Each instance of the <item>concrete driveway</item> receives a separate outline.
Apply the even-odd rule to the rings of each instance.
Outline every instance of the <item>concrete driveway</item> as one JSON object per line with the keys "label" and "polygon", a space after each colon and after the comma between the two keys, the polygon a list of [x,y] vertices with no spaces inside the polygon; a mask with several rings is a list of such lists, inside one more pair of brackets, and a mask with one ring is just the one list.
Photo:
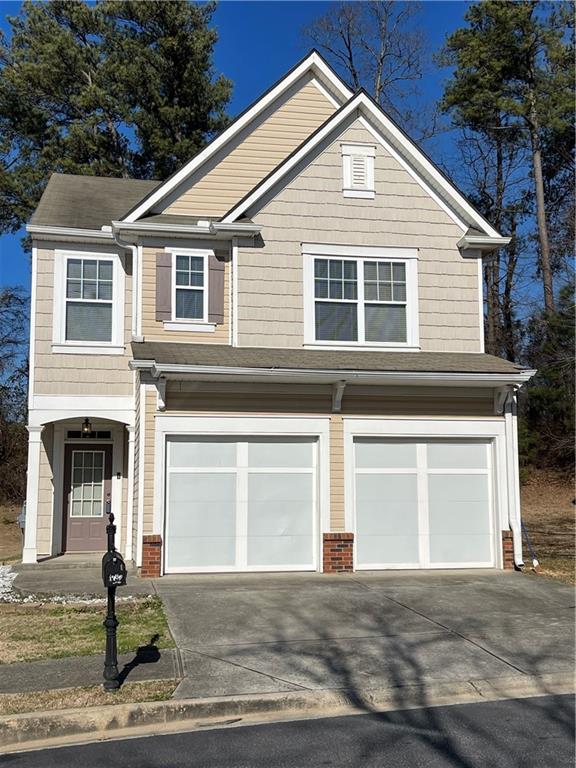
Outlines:
{"label": "concrete driveway", "polygon": [[182,698],[341,688],[360,697],[370,688],[420,686],[425,691],[427,685],[556,673],[573,676],[574,640],[574,592],[570,587],[535,575],[499,572],[455,571],[426,573],[407,572],[327,576],[320,574],[168,576],[153,583],[164,603],[171,630],[181,653],[185,677],[176,694]]}

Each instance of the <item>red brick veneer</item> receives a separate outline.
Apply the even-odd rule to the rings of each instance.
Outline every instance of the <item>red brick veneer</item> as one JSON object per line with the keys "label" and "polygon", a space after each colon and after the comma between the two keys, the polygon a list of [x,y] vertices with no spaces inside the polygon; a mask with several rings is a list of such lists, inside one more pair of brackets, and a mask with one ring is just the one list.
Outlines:
{"label": "red brick veneer", "polygon": [[323,570],[325,573],[346,572],[353,572],[353,546],[354,534],[350,533],[323,533]]}
{"label": "red brick veneer", "polygon": [[515,566],[514,563],[513,536],[513,532],[509,530],[507,531],[502,531],[503,564],[504,569],[509,570],[513,570]]}
{"label": "red brick veneer", "polygon": [[144,578],[156,578],[161,576],[161,571],[162,537],[158,534],[154,535],[144,535],[143,540],[142,563],[140,576]]}

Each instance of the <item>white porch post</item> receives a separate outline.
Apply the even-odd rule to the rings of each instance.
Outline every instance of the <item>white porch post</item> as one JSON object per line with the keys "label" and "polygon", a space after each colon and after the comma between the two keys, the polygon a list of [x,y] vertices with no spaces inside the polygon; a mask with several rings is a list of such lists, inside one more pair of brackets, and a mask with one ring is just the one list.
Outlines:
{"label": "white porch post", "polygon": [[28,426],[29,435],[28,450],[27,479],[26,508],[25,533],[22,563],[37,563],[37,541],[38,507],[39,478],[42,426]]}
{"label": "white porch post", "polygon": [[135,427],[127,425],[126,428],[128,432],[128,468],[127,466],[128,478],[127,509],[126,520],[126,535],[125,554],[126,560],[133,560],[133,511],[134,491],[135,439]]}
{"label": "white porch post", "polygon": [[523,566],[522,540],[520,498],[519,463],[517,429],[517,400],[515,391],[510,391],[504,405],[506,445],[507,473],[509,522],[513,535],[514,562],[517,567]]}

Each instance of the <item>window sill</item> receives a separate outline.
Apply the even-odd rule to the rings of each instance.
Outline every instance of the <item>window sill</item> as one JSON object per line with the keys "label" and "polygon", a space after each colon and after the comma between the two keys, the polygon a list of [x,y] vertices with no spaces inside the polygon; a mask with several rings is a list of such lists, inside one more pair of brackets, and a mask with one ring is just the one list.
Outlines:
{"label": "window sill", "polygon": [[208,323],[200,321],[190,321],[190,322],[182,320],[183,321],[164,321],[163,324],[164,329],[169,331],[186,332],[199,332],[210,333],[215,331],[216,327],[216,323]]}
{"label": "window sill", "polygon": [[343,197],[356,198],[375,199],[375,190],[348,189],[343,189]]}
{"label": "window sill", "polygon": [[367,351],[390,352],[394,351],[399,352],[419,352],[421,347],[407,344],[361,344],[355,343],[347,344],[344,342],[306,342],[303,346],[304,349],[340,351],[354,351],[365,352]]}
{"label": "window sill", "polygon": [[123,346],[108,344],[84,344],[62,343],[53,343],[51,348],[53,353],[57,354],[96,355],[121,355],[125,354],[125,347]]}

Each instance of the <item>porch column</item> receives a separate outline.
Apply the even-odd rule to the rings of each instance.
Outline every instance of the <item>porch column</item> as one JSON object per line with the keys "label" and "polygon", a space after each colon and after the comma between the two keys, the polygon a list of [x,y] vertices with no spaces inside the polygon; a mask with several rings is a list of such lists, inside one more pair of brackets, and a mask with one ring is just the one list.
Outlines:
{"label": "porch column", "polygon": [[126,560],[133,560],[133,519],[134,487],[135,480],[134,476],[135,440],[135,427],[127,425],[126,427],[128,434],[128,468],[127,466],[128,478],[127,509],[126,520],[126,535],[125,554]]}
{"label": "porch column", "polygon": [[37,563],[37,541],[38,507],[39,476],[42,433],[43,426],[28,426],[29,435],[28,450],[27,479],[25,531],[22,563]]}

